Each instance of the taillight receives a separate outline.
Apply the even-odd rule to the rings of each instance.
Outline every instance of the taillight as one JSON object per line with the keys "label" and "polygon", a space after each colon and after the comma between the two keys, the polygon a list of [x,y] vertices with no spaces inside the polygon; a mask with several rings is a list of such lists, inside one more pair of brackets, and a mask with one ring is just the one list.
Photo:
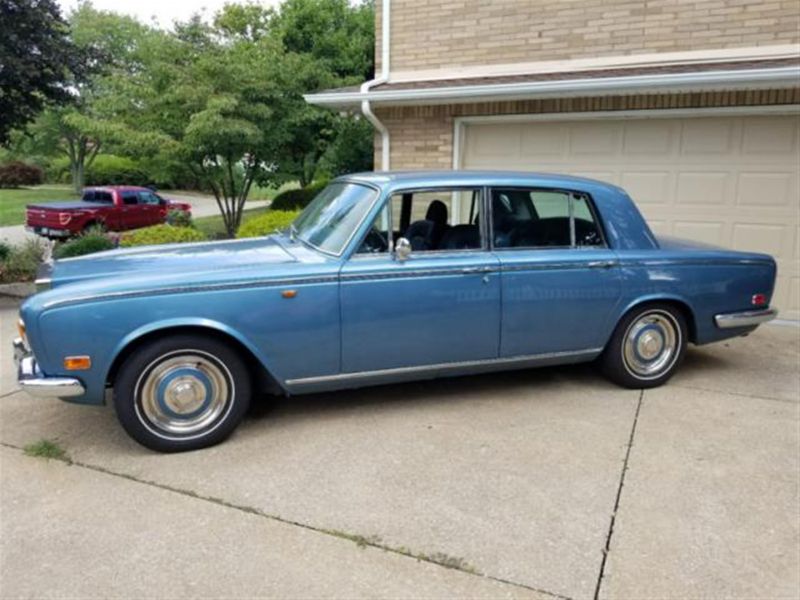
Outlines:
{"label": "taillight", "polygon": [[60,226],[61,225],[66,225],[71,221],[72,215],[69,213],[59,213],[58,217]]}
{"label": "taillight", "polygon": [[751,298],[751,304],[755,306],[762,306],[767,304],[767,299],[766,294],[760,293],[754,294]]}

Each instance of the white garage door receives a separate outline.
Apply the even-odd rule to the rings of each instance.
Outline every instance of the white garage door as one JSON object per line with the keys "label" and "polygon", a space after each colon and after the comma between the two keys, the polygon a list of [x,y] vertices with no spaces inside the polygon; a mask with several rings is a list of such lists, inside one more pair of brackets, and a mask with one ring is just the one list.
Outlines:
{"label": "white garage door", "polygon": [[800,319],[800,116],[773,116],[599,119],[564,121],[492,121],[464,124],[461,168],[513,169],[575,174],[615,183],[628,191],[656,233],[679,236],[736,249],[766,252],[778,259],[778,283],[773,304],[781,309],[781,318]]}

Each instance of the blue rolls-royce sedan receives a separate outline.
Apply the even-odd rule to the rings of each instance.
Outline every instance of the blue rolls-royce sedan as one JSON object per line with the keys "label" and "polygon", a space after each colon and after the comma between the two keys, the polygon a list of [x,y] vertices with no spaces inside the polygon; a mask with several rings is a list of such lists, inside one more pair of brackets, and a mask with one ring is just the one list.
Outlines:
{"label": "blue rolls-royce sedan", "polygon": [[664,384],[677,369],[688,343],[705,344],[748,333],[777,314],[770,304],[776,273],[776,262],[768,255],[732,251],[654,236],[628,195],[619,187],[587,179],[545,174],[489,172],[362,173],[336,179],[315,198],[288,230],[257,239],[117,250],[55,262],[39,293],[24,302],[15,349],[20,385],[33,395],[59,397],[76,403],[99,404],[112,397],[121,424],[132,437],[149,448],[165,451],[193,449],[218,443],[235,429],[256,392],[295,394],[487,371],[597,360],[608,378],[625,387],[646,388]]}

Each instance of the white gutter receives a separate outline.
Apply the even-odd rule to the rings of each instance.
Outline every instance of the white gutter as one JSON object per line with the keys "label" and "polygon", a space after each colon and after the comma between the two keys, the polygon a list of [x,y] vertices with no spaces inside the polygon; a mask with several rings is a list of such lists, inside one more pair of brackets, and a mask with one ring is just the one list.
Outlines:
{"label": "white gutter", "polygon": [[[362,84],[358,96],[362,113],[381,135],[381,170],[387,172],[390,168],[390,134],[388,129],[375,115],[371,110],[369,89],[389,81],[390,39],[390,0],[382,0],[381,57],[381,75]],[[307,95],[306,99],[314,97],[316,95]]]}
{"label": "white gutter", "polygon": [[401,89],[371,92],[363,86],[361,92],[309,94],[305,98],[309,103],[322,106],[343,106],[369,102],[378,102],[396,104],[470,102],[478,100],[500,100],[597,95],[611,95],[662,92],[682,92],[739,89],[758,89],[777,86],[797,86],[800,81],[800,66],[771,68],[719,70],[682,73],[664,73],[648,75],[638,75],[509,83]]}

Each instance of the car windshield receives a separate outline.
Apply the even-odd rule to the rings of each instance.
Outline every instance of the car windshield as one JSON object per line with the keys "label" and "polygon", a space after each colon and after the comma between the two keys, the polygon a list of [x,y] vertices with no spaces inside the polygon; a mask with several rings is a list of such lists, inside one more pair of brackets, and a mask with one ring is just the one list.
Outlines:
{"label": "car windshield", "polygon": [[304,242],[322,251],[337,255],[341,253],[370,208],[378,192],[370,187],[349,182],[337,182],[331,184],[318,194],[293,223],[293,234]]}

